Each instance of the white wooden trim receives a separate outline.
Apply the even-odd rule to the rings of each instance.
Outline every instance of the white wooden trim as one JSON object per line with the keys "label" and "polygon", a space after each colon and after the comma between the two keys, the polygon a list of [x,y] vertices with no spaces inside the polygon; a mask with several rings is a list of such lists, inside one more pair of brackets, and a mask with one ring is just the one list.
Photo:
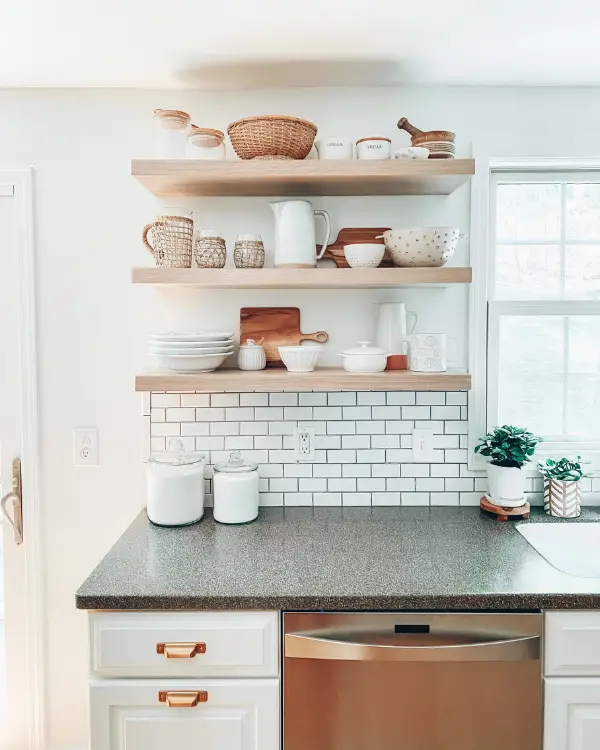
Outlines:
{"label": "white wooden trim", "polygon": [[8,170],[0,170],[0,183],[13,185],[16,204],[17,229],[20,366],[22,385],[22,466],[26,520],[24,553],[25,563],[25,591],[27,619],[24,625],[28,644],[29,700],[31,710],[29,728],[29,743],[32,750],[42,750],[46,747],[45,654],[43,633],[44,615],[44,599],[42,583],[43,562],[40,489],[38,384],[37,379],[36,328],[32,168]]}

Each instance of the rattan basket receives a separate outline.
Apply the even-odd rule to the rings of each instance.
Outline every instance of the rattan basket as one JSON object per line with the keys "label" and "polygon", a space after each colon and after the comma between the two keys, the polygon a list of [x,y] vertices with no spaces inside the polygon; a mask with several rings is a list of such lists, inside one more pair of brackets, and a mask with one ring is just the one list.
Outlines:
{"label": "rattan basket", "polygon": [[236,154],[242,159],[246,160],[259,158],[266,159],[304,159],[310,151],[317,133],[317,127],[311,122],[293,117],[274,115],[265,115],[241,119],[230,124],[227,131]]}

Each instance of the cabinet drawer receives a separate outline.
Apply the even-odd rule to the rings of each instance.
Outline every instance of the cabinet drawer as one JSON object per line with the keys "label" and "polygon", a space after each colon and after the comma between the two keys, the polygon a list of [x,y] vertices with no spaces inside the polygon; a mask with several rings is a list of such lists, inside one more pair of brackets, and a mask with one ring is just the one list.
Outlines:
{"label": "cabinet drawer", "polygon": [[90,614],[91,640],[91,669],[93,674],[106,677],[264,677],[277,676],[279,671],[279,641],[278,612],[239,612],[147,613],[112,612]]}
{"label": "cabinet drawer", "polygon": [[574,612],[548,612],[545,616],[545,646],[544,673],[549,676],[600,676],[600,612],[594,611],[578,611]]}
{"label": "cabinet drawer", "polygon": [[[97,680],[90,683],[90,750],[279,750],[280,729],[279,724],[279,681],[275,679],[257,680]],[[182,702],[186,707],[172,707],[171,702]],[[201,699],[194,705],[198,693]]]}

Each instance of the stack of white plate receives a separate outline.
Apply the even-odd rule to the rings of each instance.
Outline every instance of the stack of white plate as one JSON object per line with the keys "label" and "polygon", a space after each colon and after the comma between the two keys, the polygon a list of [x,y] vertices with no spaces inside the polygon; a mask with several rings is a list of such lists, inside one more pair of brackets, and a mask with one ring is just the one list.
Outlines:
{"label": "stack of white plate", "polygon": [[454,158],[455,154],[455,143],[448,141],[433,141],[421,144],[429,149],[429,158]]}
{"label": "stack of white plate", "polygon": [[234,352],[233,333],[208,331],[191,334],[176,333],[154,334],[149,337],[149,347],[150,353],[157,357],[161,366],[173,372],[186,373],[211,372],[220,366],[228,356]]}

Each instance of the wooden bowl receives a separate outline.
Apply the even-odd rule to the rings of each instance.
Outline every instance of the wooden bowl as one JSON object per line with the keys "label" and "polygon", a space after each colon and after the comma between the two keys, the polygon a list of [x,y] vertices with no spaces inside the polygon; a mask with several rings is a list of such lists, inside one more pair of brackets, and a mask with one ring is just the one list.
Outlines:
{"label": "wooden bowl", "polygon": [[413,146],[425,145],[426,143],[434,141],[444,141],[453,143],[455,139],[455,133],[448,131],[428,131],[411,137],[411,141]]}

